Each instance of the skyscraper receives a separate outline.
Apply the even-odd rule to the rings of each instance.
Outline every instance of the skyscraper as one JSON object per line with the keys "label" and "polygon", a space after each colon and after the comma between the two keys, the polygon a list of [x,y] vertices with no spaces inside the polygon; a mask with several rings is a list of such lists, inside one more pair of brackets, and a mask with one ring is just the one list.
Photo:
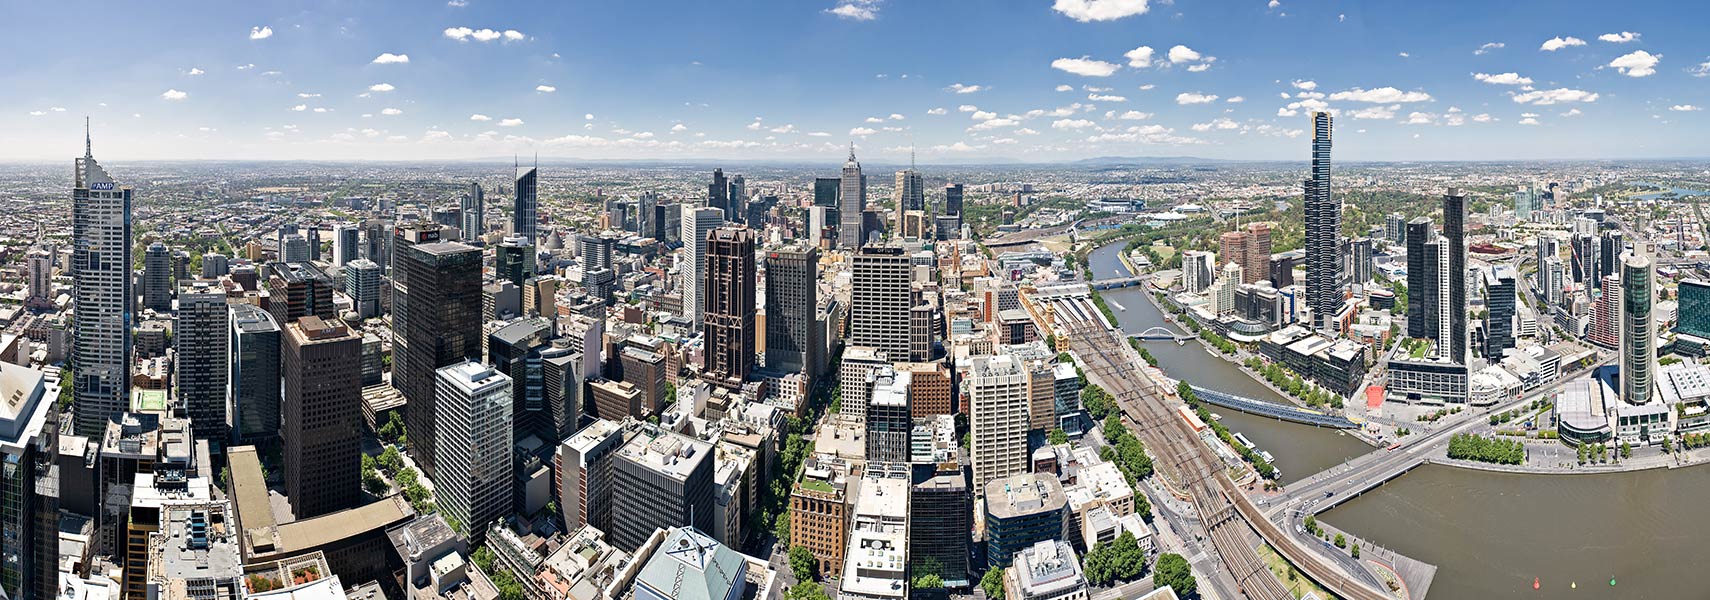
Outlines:
{"label": "skyscraper", "polygon": [[712,176],[712,181],[708,187],[707,206],[719,209],[726,221],[734,221],[741,218],[731,214],[729,182],[721,169],[715,169]]}
{"label": "skyscraper", "polygon": [[253,304],[236,303],[231,305],[231,327],[228,344],[230,355],[227,382],[232,438],[239,444],[255,444],[259,441],[275,439],[280,435],[281,419],[281,329],[270,313]]}
{"label": "skyscraper", "polygon": [[1654,267],[1648,254],[1636,248],[1620,257],[1620,369],[1619,373],[1621,400],[1630,405],[1646,404],[1650,401],[1655,381],[1657,366],[1655,339],[1656,335],[1652,310],[1654,303]]}
{"label": "skyscraper", "polygon": [[514,192],[515,196],[513,208],[512,234],[526,238],[532,246],[540,241],[537,234],[538,220],[538,207],[537,186],[538,170],[537,166],[527,168],[517,167]]}
{"label": "skyscraper", "polygon": [[1559,240],[1551,235],[1544,233],[1539,233],[1536,238],[1535,244],[1537,270],[1536,281],[1540,291],[1548,291],[1547,278],[1549,274],[1544,267],[1550,259],[1559,257]]}
{"label": "skyscraper", "polygon": [[337,285],[332,278],[311,262],[275,262],[268,264],[265,287],[268,292],[263,306],[272,313],[278,323],[287,324],[303,316],[318,316],[326,320],[335,320],[338,316],[333,304],[333,288]]}
{"label": "skyscraper", "polygon": [[1338,252],[1338,237],[1341,227],[1340,205],[1331,188],[1331,149],[1332,118],[1328,112],[1313,112],[1312,117],[1312,133],[1310,178],[1304,182],[1304,234],[1307,269],[1307,304],[1312,313],[1313,328],[1329,330],[1342,303],[1339,286],[1341,260]]}
{"label": "skyscraper", "polygon": [[839,211],[840,224],[837,243],[839,247],[852,250],[865,246],[864,215],[866,204],[866,181],[859,162],[856,161],[853,144],[851,144],[848,158],[842,169],[839,191],[840,202]]}
{"label": "skyscraper", "polygon": [[944,211],[936,221],[936,239],[943,240],[958,239],[960,235],[963,208],[964,188],[963,184],[950,184],[945,187],[945,198]]}
{"label": "skyscraper", "polygon": [[728,220],[746,224],[749,222],[748,215],[748,202],[749,198],[746,188],[745,177],[739,174],[730,179],[726,214]]}
{"label": "skyscraper", "polygon": [[543,400],[546,405],[552,433],[547,439],[564,439],[576,431],[581,426],[581,418],[584,413],[584,383],[585,376],[582,365],[583,355],[569,348],[569,339],[561,338],[554,341],[551,346],[541,352],[541,377],[543,385]]}
{"label": "skyscraper", "polygon": [[840,179],[835,177],[818,177],[814,179],[813,190],[813,206],[826,207],[835,210],[838,206],[838,196],[840,184]]}
{"label": "skyscraper", "polygon": [[434,473],[436,426],[434,380],[436,369],[468,359],[481,358],[481,275],[482,259],[480,249],[459,243],[438,241],[438,229],[400,228],[397,244],[393,300],[393,383],[406,397],[406,422],[413,454],[431,477]]}
{"label": "skyscraper", "polygon": [[[282,353],[283,391],[282,413],[286,493],[297,519],[306,519],[356,506],[362,498],[360,422],[361,391],[360,370],[361,338],[337,321],[308,316],[286,325]],[[412,428],[409,435],[414,439],[416,430]]]}
{"label": "skyscraper", "polygon": [[1499,265],[1483,272],[1486,291],[1486,306],[1487,312],[1485,324],[1486,338],[1485,357],[1491,361],[1499,361],[1503,355],[1503,350],[1515,347],[1514,322],[1516,303],[1516,275],[1512,267],[1505,265]]}
{"label": "skyscraper", "polygon": [[704,531],[713,531],[713,472],[714,468],[713,447],[708,443],[649,425],[642,425],[638,434],[626,439],[613,456],[612,514],[609,541],[616,547],[632,552],[641,547],[656,529],[688,525]]}
{"label": "skyscraper", "polygon": [[170,250],[161,242],[154,242],[148,246],[145,252],[142,282],[143,308],[165,314],[172,310],[171,268],[172,258]]}
{"label": "skyscraper", "polygon": [[53,398],[47,395],[43,374],[32,368],[0,362],[0,396],[6,399],[5,411],[0,411],[0,460],[4,477],[0,477],[0,552],[0,595],[10,598],[50,599],[59,597],[58,522],[59,477],[54,464],[58,457],[57,414]]}
{"label": "skyscraper", "polygon": [[681,238],[683,242],[683,260],[679,265],[681,280],[681,303],[684,316],[692,321],[698,329],[703,322],[703,312],[706,305],[705,275],[707,271],[707,240],[710,233],[724,224],[723,210],[713,207],[697,207],[686,211],[681,222]]}
{"label": "skyscraper", "polygon": [[[333,233],[333,250],[332,263],[336,266],[344,266],[360,257],[360,231],[356,226],[348,224],[339,224],[334,226]],[[203,260],[206,262],[206,255]]]}
{"label": "skyscraper", "polygon": [[706,375],[711,382],[733,389],[740,388],[752,370],[755,356],[756,275],[754,234],[749,228],[737,226],[716,229],[708,235],[706,261],[704,335],[706,351]]}
{"label": "skyscraper", "polygon": [[176,315],[173,334],[177,359],[176,375],[179,401],[189,415],[194,437],[226,441],[228,434],[228,423],[226,390],[228,376],[230,316],[224,290],[213,280],[184,281],[179,294],[179,310]]}
{"label": "skyscraper", "polygon": [[1425,338],[1432,337],[1434,318],[1434,277],[1427,265],[1433,262],[1427,248],[1427,242],[1435,239],[1436,235],[1430,219],[1426,217],[1418,217],[1407,223],[1405,230],[1407,265],[1407,336],[1413,338]]}
{"label": "skyscraper", "polygon": [[306,262],[310,260],[309,243],[302,234],[293,233],[281,236],[281,244],[279,250],[279,259],[284,262]]}
{"label": "skyscraper", "polygon": [[901,232],[905,213],[909,211],[925,211],[924,181],[921,173],[912,167],[895,173],[895,186],[893,192],[893,200],[895,204],[895,214],[894,218],[897,230]]}
{"label": "skyscraper", "polygon": [[488,361],[493,368],[511,379],[512,400],[510,410],[518,437],[534,434],[543,439],[558,439],[546,402],[542,352],[549,348],[553,329],[551,323],[539,317],[516,320],[487,335]]}
{"label": "skyscraper", "polygon": [[1683,335],[1688,335],[1710,340],[1710,281],[1692,278],[1680,280],[1678,287],[1678,319],[1675,331]]}
{"label": "skyscraper", "polygon": [[1466,240],[1465,223],[1467,212],[1466,197],[1460,188],[1450,187],[1443,199],[1443,236],[1447,241],[1447,261],[1445,266],[1447,274],[1446,304],[1445,311],[1448,316],[1450,338],[1446,343],[1449,361],[1459,364],[1467,364],[1468,327],[1467,322]]}
{"label": "skyscraper", "polygon": [[811,382],[820,360],[820,332],[816,326],[818,249],[812,247],[797,245],[766,252],[766,319],[765,350],[767,368],[776,370],[807,373]]}
{"label": "skyscraper", "polygon": [[1618,229],[1612,229],[1603,232],[1599,240],[1599,246],[1598,257],[1600,274],[1618,274],[1620,270],[1620,262],[1623,254],[1626,250],[1623,232]]}
{"label": "skyscraper", "polygon": [[1350,283],[1365,285],[1372,281],[1374,268],[1373,251],[1373,241],[1369,238],[1361,237],[1348,240],[1347,246],[1348,272],[1351,276]]}
{"label": "skyscraper", "polygon": [[380,316],[380,291],[381,269],[375,262],[365,258],[353,260],[345,265],[345,292],[352,300],[354,312],[364,319]]}
{"label": "skyscraper", "polygon": [[1255,283],[1268,279],[1269,265],[1272,247],[1271,234],[1271,226],[1267,223],[1251,223],[1246,226],[1246,234],[1244,254],[1241,264],[1243,268],[1243,283]]}
{"label": "skyscraper", "polygon": [[909,318],[913,300],[911,260],[899,246],[870,246],[857,250],[852,258],[852,292],[850,310],[850,345],[873,347],[899,359],[910,356]]}
{"label": "skyscraper", "polygon": [[481,540],[493,521],[505,515],[512,508],[515,479],[512,474],[512,382],[509,377],[470,359],[435,370],[436,430],[441,442],[435,446],[435,463],[440,470],[434,479],[437,505],[447,516],[465,524],[472,540]]}
{"label": "skyscraper", "polygon": [[74,305],[71,362],[75,398],[74,411],[76,434],[86,436],[102,436],[109,417],[126,409],[131,369],[132,288],[131,187],[119,187],[94,159],[86,133],[86,155],[75,160],[74,187],[72,191],[72,269]]}
{"label": "skyscraper", "polygon": [[970,415],[969,420],[974,489],[983,489],[986,482],[1027,471],[1027,444],[1029,391],[1028,376],[1019,358],[1012,355],[973,356],[965,383]]}
{"label": "skyscraper", "polygon": [[576,239],[577,250],[583,270],[582,285],[592,297],[607,302],[611,301],[612,287],[616,279],[613,267],[613,255],[617,238],[606,234],[577,234]]}
{"label": "skyscraper", "polygon": [[510,282],[520,288],[526,285],[527,280],[536,275],[536,254],[535,247],[529,244],[528,239],[520,236],[507,236],[495,249],[495,267],[497,279]]}
{"label": "skyscraper", "polygon": [[473,241],[485,233],[485,215],[484,190],[478,182],[471,182],[467,191],[460,201],[460,228],[463,239]]}

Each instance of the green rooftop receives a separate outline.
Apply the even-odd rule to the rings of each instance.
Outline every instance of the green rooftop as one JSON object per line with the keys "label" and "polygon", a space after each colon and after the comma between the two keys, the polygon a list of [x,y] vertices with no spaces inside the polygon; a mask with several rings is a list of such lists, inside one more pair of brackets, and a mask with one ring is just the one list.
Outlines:
{"label": "green rooftop", "polygon": [[158,413],[165,412],[167,408],[167,392],[163,390],[151,390],[142,389],[133,391],[130,407],[130,412],[154,412]]}

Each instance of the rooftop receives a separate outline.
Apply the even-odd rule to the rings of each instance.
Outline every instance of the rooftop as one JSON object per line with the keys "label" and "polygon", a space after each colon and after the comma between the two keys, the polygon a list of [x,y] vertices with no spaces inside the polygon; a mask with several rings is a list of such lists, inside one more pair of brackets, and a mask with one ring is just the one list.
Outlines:
{"label": "rooftop", "polygon": [[723,600],[730,597],[732,589],[745,585],[746,559],[739,553],[715,541],[710,537],[691,528],[673,528],[667,532],[663,542],[647,561],[636,578],[635,585],[644,587],[659,597],[677,600]]}
{"label": "rooftop", "polygon": [[653,426],[642,428],[641,434],[629,440],[618,451],[617,455],[678,480],[686,480],[700,462],[708,459],[712,453],[710,444]]}
{"label": "rooftop", "polygon": [[985,493],[988,514],[997,518],[1014,518],[1054,510],[1060,510],[1066,505],[1066,498],[1057,480],[1048,474],[1036,473],[1023,473],[993,480],[986,484]]}
{"label": "rooftop", "polygon": [[1086,582],[1075,554],[1067,542],[1055,540],[1044,540],[1024,549],[1013,559],[1018,582],[1028,597],[1055,597],[1069,590],[1084,587]]}

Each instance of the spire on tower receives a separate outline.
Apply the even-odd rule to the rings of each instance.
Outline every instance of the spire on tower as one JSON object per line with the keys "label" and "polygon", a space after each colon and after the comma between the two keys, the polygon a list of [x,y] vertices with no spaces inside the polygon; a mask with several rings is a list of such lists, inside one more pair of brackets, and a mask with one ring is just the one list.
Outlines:
{"label": "spire on tower", "polygon": [[90,133],[89,117],[86,115],[86,154],[85,158],[92,158],[92,143]]}
{"label": "spire on tower", "polygon": [[848,161],[855,161],[856,159],[854,149],[854,145],[853,141],[850,141],[849,146],[850,148]]}

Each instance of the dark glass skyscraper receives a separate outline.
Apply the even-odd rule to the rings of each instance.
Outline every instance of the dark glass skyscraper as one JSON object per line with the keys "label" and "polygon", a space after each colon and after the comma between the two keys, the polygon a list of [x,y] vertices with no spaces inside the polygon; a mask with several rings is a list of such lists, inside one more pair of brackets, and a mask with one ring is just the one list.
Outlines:
{"label": "dark glass skyscraper", "polygon": [[766,360],[768,368],[790,372],[806,372],[811,376],[818,364],[819,334],[816,326],[818,250],[804,244],[770,251],[766,256]]}
{"label": "dark glass skyscraper", "polygon": [[1516,306],[1516,274],[1510,266],[1499,265],[1485,272],[1486,304],[1487,313],[1485,329],[1486,335],[1485,358],[1495,362],[1502,358],[1503,350],[1515,347],[1514,328],[1513,322]]}
{"label": "dark glass skyscraper", "polygon": [[1467,320],[1466,242],[1465,225],[1467,207],[1466,196],[1460,188],[1449,188],[1443,199],[1443,235],[1446,239],[1448,255],[1446,268],[1447,272],[1446,306],[1444,310],[1448,314],[1450,339],[1445,342],[1440,339],[1439,344],[1447,344],[1449,361],[1459,364],[1467,364],[1468,327]]}
{"label": "dark glass skyscraper", "polygon": [[515,182],[512,231],[513,235],[525,237],[532,246],[540,242],[537,235],[538,221],[538,207],[537,186],[538,170],[537,166],[526,168],[518,166]]}
{"label": "dark glass skyscraper", "polygon": [[1429,266],[1435,263],[1434,257],[1435,253],[1428,242],[1436,238],[1431,221],[1428,217],[1418,217],[1407,223],[1405,231],[1407,270],[1407,337],[1421,339],[1435,337],[1436,310],[1435,293],[1436,271]]}
{"label": "dark glass skyscraper", "polygon": [[840,179],[835,177],[819,177],[814,180],[813,189],[813,205],[827,207],[835,209],[838,205],[838,198]]}
{"label": "dark glass skyscraper", "polygon": [[712,181],[708,187],[707,206],[721,210],[726,221],[734,221],[740,217],[731,214],[730,205],[730,191],[729,182],[721,169],[715,169],[712,176]]}
{"label": "dark glass skyscraper", "polygon": [[400,228],[396,239],[393,305],[393,382],[406,398],[406,420],[412,452],[427,474],[432,475],[435,437],[435,370],[468,359],[481,359],[481,277],[482,259],[480,250],[464,244],[438,241],[438,229],[418,228]]}
{"label": "dark glass skyscraper", "polygon": [[230,355],[228,395],[230,405],[233,437],[238,443],[249,444],[278,438],[280,425],[280,369],[281,329],[270,313],[252,304],[237,303],[232,305],[231,327],[229,343]]}
{"label": "dark glass skyscraper", "polygon": [[[360,366],[361,338],[336,320],[326,321],[310,315],[287,325],[283,337],[283,433],[286,491],[296,518],[305,519],[353,507],[361,500],[361,447],[359,431],[361,396]],[[417,429],[411,427],[410,438],[415,438]]]}
{"label": "dark glass skyscraper", "polygon": [[1342,260],[1338,252],[1338,237],[1340,230],[1340,207],[1331,190],[1331,150],[1332,117],[1326,112],[1314,112],[1312,116],[1312,135],[1310,177],[1304,183],[1304,238],[1307,267],[1307,303],[1312,313],[1313,327],[1328,330],[1341,304],[1339,285]]}
{"label": "dark glass skyscraper", "polygon": [[474,240],[485,233],[485,215],[484,192],[481,185],[477,182],[472,182],[460,203],[460,228],[463,239],[468,240]]}

